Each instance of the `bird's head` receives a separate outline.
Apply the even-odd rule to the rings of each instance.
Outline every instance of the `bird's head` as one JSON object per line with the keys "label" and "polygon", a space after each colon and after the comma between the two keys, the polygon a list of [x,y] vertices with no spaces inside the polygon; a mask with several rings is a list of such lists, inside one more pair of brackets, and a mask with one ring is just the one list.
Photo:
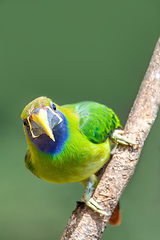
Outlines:
{"label": "bird's head", "polygon": [[54,129],[56,129],[56,133],[62,129],[58,128],[59,125],[60,127],[62,122],[65,122],[65,118],[63,114],[57,109],[57,105],[56,104],[52,102],[52,100],[46,97],[39,97],[28,104],[24,109],[21,115],[21,116],[23,123],[25,132],[33,143],[41,150],[44,152],[52,152],[51,149],[51,145],[55,142]]}

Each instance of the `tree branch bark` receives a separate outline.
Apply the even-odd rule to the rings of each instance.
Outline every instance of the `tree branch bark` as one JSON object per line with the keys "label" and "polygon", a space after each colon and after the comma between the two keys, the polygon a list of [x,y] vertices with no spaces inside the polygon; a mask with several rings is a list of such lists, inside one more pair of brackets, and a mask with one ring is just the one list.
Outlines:
{"label": "tree branch bark", "polygon": [[[113,156],[106,169],[104,167],[99,173],[100,181],[94,193],[93,198],[105,208],[107,212],[112,212],[117,204],[126,186],[133,174],[141,152],[142,148],[150,130],[157,116],[160,102],[160,38],[159,38],[148,68],[143,80],[136,99],[130,113],[124,131],[128,138],[138,143],[138,145],[130,146],[126,146],[118,145]],[[106,227],[110,217],[102,216],[92,210],[84,204],[78,204],[70,219],[62,236],[61,240],[66,240],[70,239],[79,240],[85,239],[90,240],[100,239]],[[102,172],[104,172],[103,176],[101,178]]]}

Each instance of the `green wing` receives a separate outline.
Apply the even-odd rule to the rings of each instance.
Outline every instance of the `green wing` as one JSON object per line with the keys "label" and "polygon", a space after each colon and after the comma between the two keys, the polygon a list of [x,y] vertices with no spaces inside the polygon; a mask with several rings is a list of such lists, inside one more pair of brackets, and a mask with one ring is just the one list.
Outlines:
{"label": "green wing", "polygon": [[110,132],[115,129],[119,127],[121,127],[119,119],[113,111],[113,110],[101,104],[93,102],[83,102],[72,105],[72,107],[74,106],[75,107],[75,111],[79,116],[79,122],[81,131],[86,135],[89,140],[95,143],[100,143],[105,141],[109,135]]}

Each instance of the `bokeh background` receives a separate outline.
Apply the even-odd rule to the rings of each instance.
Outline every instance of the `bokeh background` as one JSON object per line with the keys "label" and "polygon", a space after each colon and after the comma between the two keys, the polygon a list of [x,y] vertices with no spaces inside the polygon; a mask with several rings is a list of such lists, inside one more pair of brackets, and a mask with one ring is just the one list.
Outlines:
{"label": "bokeh background", "polygon": [[[156,0],[115,1],[103,0],[99,1],[93,0],[82,1],[68,0],[55,1],[43,0],[14,1],[0,0],[0,130],[0,240],[29,240],[47,240],[60,239],[69,218],[84,190],[82,186],[77,183],[58,185],[46,182],[37,178],[24,167],[24,157],[27,147],[23,131],[20,115],[25,105],[35,98],[43,95],[51,98],[60,105],[85,100],[93,100],[104,104],[114,109],[124,126],[128,115],[150,60],[152,53],[160,32],[160,1]],[[121,199],[122,223],[118,228],[109,226],[103,235],[102,239],[115,239],[140,240],[159,239],[160,233],[160,122],[160,116],[158,116],[146,142],[134,175],[123,194]]]}

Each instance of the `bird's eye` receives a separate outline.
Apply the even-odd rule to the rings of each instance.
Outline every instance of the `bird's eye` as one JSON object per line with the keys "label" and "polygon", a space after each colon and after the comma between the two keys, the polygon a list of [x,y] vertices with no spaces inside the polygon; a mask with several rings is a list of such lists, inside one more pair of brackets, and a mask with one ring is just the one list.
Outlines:
{"label": "bird's eye", "polygon": [[56,110],[56,106],[52,101],[50,105],[51,109]]}
{"label": "bird's eye", "polygon": [[24,121],[23,119],[23,124],[24,126],[29,127],[29,125],[27,119],[25,119]]}

